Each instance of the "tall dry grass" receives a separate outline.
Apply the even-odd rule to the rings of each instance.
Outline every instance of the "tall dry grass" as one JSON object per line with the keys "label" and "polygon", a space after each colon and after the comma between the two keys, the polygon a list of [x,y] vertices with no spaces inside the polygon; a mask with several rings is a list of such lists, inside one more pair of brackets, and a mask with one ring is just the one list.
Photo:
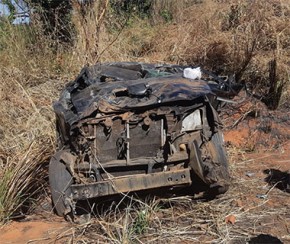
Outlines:
{"label": "tall dry grass", "polygon": [[[289,44],[290,24],[289,20],[290,8],[287,1],[250,1],[246,2],[236,1],[203,1],[203,3],[195,4],[186,7],[183,12],[178,14],[173,20],[175,24],[160,26],[158,34],[151,39],[156,42],[150,56],[153,58],[158,57],[159,60],[196,65],[201,65],[220,74],[227,75],[235,75],[236,82],[243,83],[250,83],[257,90],[260,97],[272,108],[277,108],[280,101],[280,95],[285,99],[289,81]],[[276,63],[276,81],[271,80],[271,72],[269,66],[274,59]],[[274,85],[275,89],[271,89]]]}
{"label": "tall dry grass", "polygon": [[[261,2],[253,1],[246,2],[236,1],[203,1],[203,3],[191,5],[186,8],[174,18],[174,24],[159,26],[158,31],[155,37],[155,52],[161,60],[184,63],[200,64],[217,71],[236,72],[240,72],[245,70],[249,73],[252,71],[264,73],[268,66],[262,66],[275,56],[281,63],[281,70],[285,69],[283,62],[287,61],[289,42],[289,6],[286,1],[265,1]],[[250,59],[250,67],[245,65],[249,63],[248,59]]]}
{"label": "tall dry grass", "polygon": [[76,62],[90,65],[99,62],[101,52],[100,45],[100,40],[101,36],[104,31],[104,24],[105,16],[109,6],[109,0],[102,1],[94,1],[87,4],[82,4],[78,1],[72,1],[73,14],[72,17],[72,23],[74,24],[76,32],[75,36],[76,36],[72,55]]}
{"label": "tall dry grass", "polygon": [[60,90],[67,79],[65,70],[70,68],[59,63],[58,57],[60,54],[51,48],[52,39],[46,38],[39,32],[41,28],[34,26],[16,26],[12,25],[8,22],[4,22],[0,29],[1,33],[0,38],[1,49],[0,72],[0,163],[0,221],[4,221],[15,215],[20,215],[25,214],[32,205],[34,199],[38,197],[47,187],[47,174],[46,169],[47,163],[55,148],[54,121],[54,116],[51,107],[52,103],[57,97]]}
{"label": "tall dry grass", "polygon": [[137,61],[161,63],[165,62],[182,64],[199,65],[225,75],[234,74],[239,82],[252,83],[263,96],[270,90],[268,64],[274,58],[277,62],[277,81],[284,84],[281,103],[286,101],[289,86],[290,28],[290,8],[287,0],[273,1],[217,1],[211,0],[193,1],[152,1],[149,15],[141,17],[134,12],[121,16],[110,8],[109,0],[98,1],[89,7],[79,6],[76,1],[73,7],[72,19],[75,29],[71,32],[75,42],[68,45],[59,42],[43,33],[42,23],[37,21],[28,26],[17,26],[2,22],[0,29],[0,137],[0,217],[1,221],[20,211],[24,202],[40,193],[46,184],[46,165],[55,148],[54,116],[51,105],[66,82],[74,78],[84,64],[92,64],[97,61]]}

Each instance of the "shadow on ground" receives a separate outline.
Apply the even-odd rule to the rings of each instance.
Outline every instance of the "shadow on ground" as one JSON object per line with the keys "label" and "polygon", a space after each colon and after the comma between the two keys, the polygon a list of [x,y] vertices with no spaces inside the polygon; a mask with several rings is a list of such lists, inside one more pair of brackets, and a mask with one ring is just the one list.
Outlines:
{"label": "shadow on ground", "polygon": [[277,188],[282,191],[286,191],[286,192],[290,193],[290,176],[289,172],[285,171],[285,172],[275,169],[271,168],[272,169],[267,169],[263,171],[267,176],[265,179],[266,182],[271,185],[276,187]]}
{"label": "shadow on ground", "polygon": [[276,237],[269,235],[265,234],[261,234],[256,237],[251,238],[248,242],[250,244],[269,244],[267,243],[272,244],[282,244],[282,242]]}

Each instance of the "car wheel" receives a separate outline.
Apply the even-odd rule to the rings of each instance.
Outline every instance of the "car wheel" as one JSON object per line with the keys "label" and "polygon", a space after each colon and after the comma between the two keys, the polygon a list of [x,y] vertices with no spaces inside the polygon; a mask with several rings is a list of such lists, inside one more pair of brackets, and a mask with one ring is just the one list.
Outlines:
{"label": "car wheel", "polygon": [[221,132],[216,132],[212,137],[210,141],[205,142],[201,149],[202,151],[202,160],[205,178],[213,194],[221,194],[227,191],[228,189],[230,178],[228,168],[228,163],[227,154],[224,145],[223,137]]}
{"label": "car wheel", "polygon": [[64,163],[61,159],[61,156],[64,151],[59,151],[51,158],[49,166],[49,184],[50,184],[52,200],[54,209],[58,216],[67,216],[71,214],[72,210],[68,201],[68,197],[70,196],[71,192],[71,191],[70,187],[73,182],[73,178],[72,176],[67,169]]}
{"label": "car wheel", "polygon": [[224,144],[223,134],[220,132],[216,132],[212,137],[210,143],[211,141],[212,152],[211,152],[214,159],[219,162],[227,169],[228,169],[228,159],[227,154],[225,149]]}

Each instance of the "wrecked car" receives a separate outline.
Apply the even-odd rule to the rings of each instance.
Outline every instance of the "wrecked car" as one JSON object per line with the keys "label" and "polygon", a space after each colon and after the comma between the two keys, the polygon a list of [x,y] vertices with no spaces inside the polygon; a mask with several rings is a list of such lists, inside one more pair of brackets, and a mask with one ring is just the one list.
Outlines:
{"label": "wrecked car", "polygon": [[60,98],[54,105],[57,132],[58,150],[51,159],[49,167],[49,179],[53,204],[57,214],[61,216],[74,216],[77,212],[76,206],[78,201],[119,194],[163,187],[183,187],[191,185],[194,177],[200,178],[210,189],[218,194],[223,193],[228,189],[229,181],[228,163],[221,130],[222,125],[215,107],[217,95],[212,91],[216,84],[203,80],[193,80],[183,77],[184,66],[123,62],[99,64],[84,68],[76,80],[68,84],[61,94]]}

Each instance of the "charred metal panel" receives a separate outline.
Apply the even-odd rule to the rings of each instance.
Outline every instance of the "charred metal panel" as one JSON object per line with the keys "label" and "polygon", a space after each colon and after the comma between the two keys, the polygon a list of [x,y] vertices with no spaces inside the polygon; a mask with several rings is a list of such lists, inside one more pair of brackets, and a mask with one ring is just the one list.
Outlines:
{"label": "charred metal panel", "polygon": [[125,133],[125,126],[121,119],[118,119],[114,120],[111,127],[107,127],[103,124],[99,124],[95,125],[96,127],[96,149],[95,147],[97,157],[101,163],[105,163],[106,162],[124,158],[123,154],[126,146],[125,141],[126,140]]}
{"label": "charred metal panel", "polygon": [[156,157],[159,150],[160,150],[161,146],[161,120],[156,121],[153,120],[147,125],[143,122],[136,124],[132,124],[129,126],[130,130],[130,158],[147,157]]}
{"label": "charred metal panel", "polygon": [[[156,157],[161,147],[161,120],[150,120],[150,124],[146,124],[146,117],[144,120],[140,119],[140,122],[129,122],[128,127],[121,119],[117,119],[113,121],[112,126],[107,127],[103,124],[99,124],[95,125],[96,127],[96,148],[95,148],[98,159],[101,163],[112,161],[119,159],[132,159],[140,157]],[[130,144],[129,156],[127,153],[128,144]],[[128,134],[131,136],[127,139]],[[127,131],[129,128],[129,134]]]}

